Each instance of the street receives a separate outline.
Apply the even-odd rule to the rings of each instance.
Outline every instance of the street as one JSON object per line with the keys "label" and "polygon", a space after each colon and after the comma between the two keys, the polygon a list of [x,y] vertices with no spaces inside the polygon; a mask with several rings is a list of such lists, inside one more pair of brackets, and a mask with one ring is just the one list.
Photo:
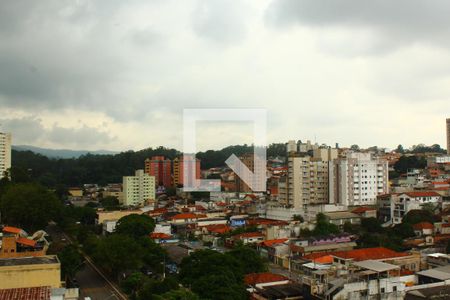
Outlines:
{"label": "street", "polygon": [[[92,262],[87,256],[84,256],[85,262],[77,273],[75,277],[78,282],[80,291],[80,298],[89,297],[93,300],[103,300],[118,299],[122,300],[127,298],[124,294],[119,291],[102,273]],[[47,228],[47,233],[52,237],[53,241],[65,244],[71,244],[71,239],[55,225],[49,225]]]}

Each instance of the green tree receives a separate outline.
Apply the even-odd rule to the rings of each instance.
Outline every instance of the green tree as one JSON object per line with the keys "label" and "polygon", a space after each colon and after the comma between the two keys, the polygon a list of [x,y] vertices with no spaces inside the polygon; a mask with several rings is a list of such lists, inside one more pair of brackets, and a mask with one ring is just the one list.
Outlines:
{"label": "green tree", "polygon": [[426,222],[433,223],[435,222],[435,218],[433,214],[433,213],[428,210],[410,210],[403,218],[402,223],[408,223],[412,225],[422,222]]}
{"label": "green tree", "polygon": [[83,258],[76,247],[76,246],[72,245],[68,245],[63,248],[57,255],[61,263],[61,271],[63,278],[69,277],[72,278],[74,277],[77,270],[81,265],[83,262]]}
{"label": "green tree", "polygon": [[376,218],[372,217],[370,218],[363,218],[361,221],[361,227],[366,231],[370,233],[381,233],[384,231],[381,224]]}
{"label": "green tree", "polygon": [[179,288],[181,289],[172,290],[165,293],[161,295],[162,299],[167,300],[200,300],[200,298],[194,293],[188,290],[189,289]]}
{"label": "green tree", "polygon": [[141,290],[148,280],[147,276],[140,272],[135,272],[130,275],[125,279],[121,282],[121,286],[125,293],[126,293],[131,296],[131,299],[135,299],[139,291]]}
{"label": "green tree", "polygon": [[118,200],[117,197],[112,196],[108,196],[99,201],[104,209],[105,208],[107,210],[112,210],[116,209],[121,206],[120,205]]}
{"label": "green tree", "polygon": [[316,225],[312,233],[315,236],[322,236],[339,233],[339,229],[338,226],[329,222],[326,217],[323,213],[319,213],[316,217]]}
{"label": "green tree", "polygon": [[119,234],[127,235],[132,237],[137,238],[144,236],[148,236],[154,229],[155,225],[155,221],[150,217],[146,215],[141,215],[133,214],[124,217],[118,220],[115,232]]}
{"label": "green tree", "polygon": [[143,250],[137,241],[130,237],[119,234],[114,234],[99,240],[94,256],[95,260],[104,268],[112,274],[119,277],[121,273],[130,270],[135,270],[139,268],[143,265]]}
{"label": "green tree", "polygon": [[242,268],[244,274],[264,272],[267,271],[267,266],[259,254],[253,249],[248,246],[239,246],[234,248],[230,251],[225,254],[232,257],[237,260]]}
{"label": "green tree", "polygon": [[399,144],[396,149],[395,151],[398,153],[402,154],[406,152],[405,151],[402,145],[400,144]]}
{"label": "green tree", "polygon": [[183,259],[179,276],[183,284],[187,286],[191,286],[192,291],[197,294],[203,299],[245,299],[246,293],[243,283],[243,279],[244,271],[240,261],[231,255],[227,255],[211,250],[201,250],[193,253],[190,256]]}
{"label": "green tree", "polygon": [[54,194],[39,185],[30,183],[23,183],[10,186],[3,195],[0,201],[0,208],[2,216],[2,221],[6,223],[24,228],[29,231],[45,228],[49,221],[53,220],[58,216],[62,206]]}

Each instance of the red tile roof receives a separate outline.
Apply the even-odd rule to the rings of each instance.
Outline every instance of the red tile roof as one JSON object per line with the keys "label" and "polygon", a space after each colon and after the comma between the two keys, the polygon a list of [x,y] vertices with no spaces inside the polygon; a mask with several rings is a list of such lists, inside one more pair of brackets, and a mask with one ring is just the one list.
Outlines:
{"label": "red tile roof", "polygon": [[195,219],[207,217],[204,215],[199,215],[192,213],[182,213],[173,216],[169,218],[175,220],[188,219]]}
{"label": "red tile roof", "polygon": [[22,232],[22,229],[16,227],[6,226],[3,228],[3,232],[8,233],[18,234]]}
{"label": "red tile roof", "polygon": [[352,210],[352,213],[356,213],[357,214],[363,213],[369,211],[373,211],[377,209],[366,207],[360,206],[362,207],[354,208],[356,209]]}
{"label": "red tile roof", "polygon": [[150,238],[155,239],[167,239],[171,238],[171,236],[167,234],[163,233],[155,233],[155,232],[150,234]]}
{"label": "red tile roof", "polygon": [[289,223],[285,221],[269,219],[261,218],[257,218],[255,219],[248,219],[247,222],[248,225],[288,225]]}
{"label": "red tile roof", "polygon": [[49,300],[51,292],[50,291],[51,288],[48,286],[44,286],[42,287],[17,288],[7,289],[0,289],[0,299],[5,300]]}
{"label": "red tile roof", "polygon": [[417,191],[413,192],[410,192],[404,193],[411,197],[431,197],[442,196],[436,192],[432,191]]}
{"label": "red tile roof", "polygon": [[262,233],[258,232],[245,232],[247,233],[243,233],[235,235],[232,237],[235,239],[249,238],[256,237],[264,237],[264,235]]}
{"label": "red tile roof", "polygon": [[337,251],[332,253],[333,256],[343,259],[351,259],[355,261],[372,260],[380,260],[400,257],[409,256],[409,253],[403,253],[394,251],[387,248],[381,247],[377,247],[375,248],[366,248],[353,250],[343,251]]}
{"label": "red tile roof", "polygon": [[227,225],[223,224],[212,224],[214,225],[210,225],[206,226],[206,228],[209,232],[219,234],[223,234],[228,232],[231,231],[231,227]]}
{"label": "red tile roof", "polygon": [[290,279],[280,274],[276,274],[267,272],[268,273],[254,273],[245,275],[244,280],[245,284],[248,285],[253,285],[251,286],[258,284],[276,282],[289,280]]}
{"label": "red tile roof", "polygon": [[37,242],[33,240],[27,238],[21,237],[19,237],[16,241],[17,243],[28,246],[33,247],[35,247]]}
{"label": "red tile roof", "polygon": [[262,242],[261,243],[262,246],[271,247],[274,245],[279,244],[285,243],[285,242],[289,240],[286,238],[281,238],[283,239],[278,239],[266,240]]}
{"label": "red tile roof", "polygon": [[413,227],[416,231],[417,230],[430,229],[434,229],[434,225],[428,222],[421,222],[416,224],[414,224]]}

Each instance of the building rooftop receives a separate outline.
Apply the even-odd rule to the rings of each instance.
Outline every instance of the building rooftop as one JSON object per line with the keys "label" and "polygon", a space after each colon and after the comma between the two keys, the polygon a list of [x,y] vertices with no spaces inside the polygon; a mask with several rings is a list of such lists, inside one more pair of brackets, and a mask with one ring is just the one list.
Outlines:
{"label": "building rooftop", "polygon": [[343,259],[351,259],[355,261],[372,260],[378,260],[395,258],[409,256],[408,253],[397,252],[383,247],[376,247],[374,248],[367,248],[359,249],[344,251],[340,251],[329,253],[333,256]]}
{"label": "building rooftop", "polygon": [[290,280],[289,279],[289,278],[279,274],[269,273],[271,272],[267,272],[263,273],[253,273],[245,275],[244,280],[245,284],[250,285],[254,285],[263,283],[267,283]]}
{"label": "building rooftop", "polygon": [[17,288],[7,289],[0,289],[0,299],[5,300],[49,300],[51,295],[51,288],[48,286],[44,286],[40,287]]}
{"label": "building rooftop", "polygon": [[450,265],[446,265],[448,266],[439,267],[432,269],[421,271],[417,273],[419,275],[428,277],[444,281],[450,279]]}
{"label": "building rooftop", "polygon": [[364,260],[366,261],[355,262],[354,265],[359,267],[365,269],[377,272],[383,272],[398,269],[400,269],[400,267],[395,265],[382,262],[373,260]]}
{"label": "building rooftop", "polygon": [[354,213],[346,211],[341,211],[343,212],[328,212],[324,213],[325,216],[332,220],[341,219],[360,218],[360,216]]}
{"label": "building rooftop", "polygon": [[50,256],[29,257],[18,258],[14,258],[0,259],[0,267],[13,266],[27,265],[44,264],[56,264],[60,263],[56,255],[48,255]]}

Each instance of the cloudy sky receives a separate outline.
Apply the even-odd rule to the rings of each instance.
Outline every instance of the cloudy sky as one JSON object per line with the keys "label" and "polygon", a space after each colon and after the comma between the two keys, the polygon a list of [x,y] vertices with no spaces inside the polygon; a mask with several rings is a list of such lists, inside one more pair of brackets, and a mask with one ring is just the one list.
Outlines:
{"label": "cloudy sky", "polygon": [[[268,142],[283,142],[290,139],[315,140],[321,143],[348,145],[395,147],[399,143],[409,146],[420,143],[445,145],[445,118],[450,115],[450,2],[445,0],[386,0],[370,1],[266,0],[244,1],[219,0],[67,1],[58,0],[26,1],[3,1],[0,5],[0,116],[1,130],[12,132],[14,143],[54,148],[123,150],[162,145],[180,148],[182,144],[182,113],[184,108],[266,108],[268,116]],[[228,144],[251,143],[251,123],[204,122],[199,125],[198,148],[219,148]]]}

